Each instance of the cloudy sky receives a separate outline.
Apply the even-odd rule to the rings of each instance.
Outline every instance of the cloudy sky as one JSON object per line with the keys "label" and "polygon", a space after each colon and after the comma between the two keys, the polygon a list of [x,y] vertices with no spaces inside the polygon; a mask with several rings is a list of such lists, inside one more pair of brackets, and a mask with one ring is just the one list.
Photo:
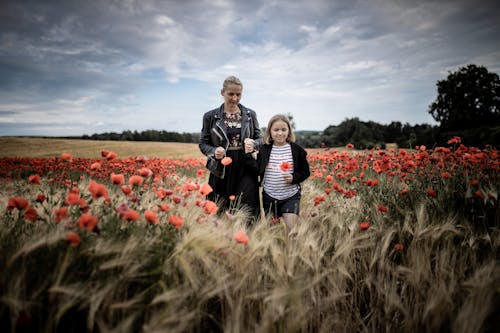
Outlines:
{"label": "cloudy sky", "polygon": [[220,93],[222,81],[229,75],[237,75],[244,83],[242,104],[255,110],[262,127],[275,113],[291,113],[299,130],[322,130],[352,117],[385,124],[395,121],[413,124],[436,124],[426,110],[437,95],[435,82],[446,78],[449,73],[469,64],[483,65],[491,72],[500,73],[500,2],[496,0],[291,0],[287,1],[171,0],[64,0],[58,1],[0,0],[0,135],[30,135],[61,136],[151,129],[184,132],[200,132],[202,113],[222,104]]}

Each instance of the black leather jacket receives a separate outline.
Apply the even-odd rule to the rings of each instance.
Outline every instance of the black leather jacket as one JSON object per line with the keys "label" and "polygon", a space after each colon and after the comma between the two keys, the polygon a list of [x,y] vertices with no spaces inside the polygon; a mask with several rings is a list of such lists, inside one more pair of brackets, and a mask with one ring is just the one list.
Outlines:
{"label": "black leather jacket", "polygon": [[[294,142],[290,142],[291,149],[294,166],[294,170],[292,184],[299,184],[307,179],[310,175],[310,169],[309,164],[307,160],[307,152],[299,145]],[[261,184],[264,177],[265,170],[268,164],[272,148],[272,144],[265,144],[261,146],[261,147],[259,152],[257,156],[257,160],[254,165],[256,171],[260,177],[259,181]]]}
{"label": "black leather jacket", "polygon": [[[224,173],[224,169],[214,158],[215,149],[220,146],[227,150],[229,143],[227,135],[226,127],[223,121],[224,103],[218,108],[214,109],[205,113],[203,117],[203,124],[199,144],[200,151],[208,157],[207,166],[208,169],[217,176],[223,178]],[[240,104],[237,104],[242,113],[241,140],[242,144],[245,138],[252,138],[255,142],[255,150],[258,150],[262,144],[261,132],[255,111],[252,110]]]}

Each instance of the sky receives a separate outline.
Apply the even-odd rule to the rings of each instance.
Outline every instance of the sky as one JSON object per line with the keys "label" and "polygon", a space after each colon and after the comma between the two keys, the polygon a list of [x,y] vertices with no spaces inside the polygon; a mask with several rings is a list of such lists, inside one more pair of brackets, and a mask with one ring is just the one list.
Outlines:
{"label": "sky", "polygon": [[496,0],[291,0],[287,1],[269,0],[257,1],[195,0],[84,0],[0,0],[0,136],[77,136],[108,132],[156,130],[192,133],[201,131],[203,113],[220,106],[224,102],[220,92],[223,80],[230,75],[236,75],[243,83],[242,104],[256,111],[261,128],[265,127],[271,116],[280,113],[293,115],[296,130],[322,130],[350,118],[386,124],[396,121],[412,124],[437,124],[428,112],[428,107],[437,97],[436,81],[447,79],[448,74],[470,64],[486,67],[491,72],[500,74],[500,2]]}

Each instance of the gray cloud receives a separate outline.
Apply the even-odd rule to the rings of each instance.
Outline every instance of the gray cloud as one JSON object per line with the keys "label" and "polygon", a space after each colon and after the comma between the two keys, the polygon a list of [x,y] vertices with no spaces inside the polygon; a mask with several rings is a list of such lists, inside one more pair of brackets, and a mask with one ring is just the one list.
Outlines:
{"label": "gray cloud", "polygon": [[[397,120],[415,123],[432,121],[425,109],[435,96],[435,82],[460,66],[472,63],[485,66],[491,71],[500,72],[500,13],[498,1],[486,0],[479,4],[466,0],[421,1],[415,2],[394,0],[354,1],[311,0],[307,1],[133,1],[12,1],[0,12],[0,111],[0,122],[9,123],[11,131],[26,131],[36,124],[23,123],[24,119],[37,115],[50,120],[39,131],[49,130],[57,117],[67,117],[78,135],[92,128],[89,121],[115,131],[165,124],[178,124],[168,130],[198,131],[200,112],[220,103],[220,82],[226,75],[235,73],[245,81],[245,102],[258,110],[264,122],[273,113],[290,111],[294,114],[300,128],[324,129],[326,118],[335,123],[352,116],[383,122]],[[178,109],[183,111],[182,115],[194,121],[179,121]],[[143,119],[142,114],[163,120]],[[195,82],[203,82],[202,90]],[[118,122],[117,117],[127,119]],[[183,86],[184,94],[178,93]]]}

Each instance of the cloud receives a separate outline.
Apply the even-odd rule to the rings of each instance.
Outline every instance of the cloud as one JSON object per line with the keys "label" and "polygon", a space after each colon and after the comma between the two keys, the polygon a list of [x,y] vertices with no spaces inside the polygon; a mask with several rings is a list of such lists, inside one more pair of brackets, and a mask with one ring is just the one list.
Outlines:
{"label": "cloud", "polygon": [[[263,124],[273,113],[292,112],[300,129],[323,129],[350,116],[387,123],[394,120],[413,123],[433,122],[425,110],[435,96],[435,83],[457,68],[472,63],[485,66],[491,71],[500,73],[499,6],[496,1],[486,0],[479,7],[474,1],[458,0],[408,2],[395,0],[353,1],[310,0],[306,1],[135,1],[69,1],[8,1],[0,16],[0,111],[0,121],[6,124],[16,124],[11,131],[26,131],[35,124],[31,119],[39,119],[36,131],[51,133],[93,133],[98,130],[117,131],[162,127],[167,130],[196,131],[200,129],[201,113],[221,103],[220,86],[225,76],[236,73],[245,85],[243,103],[257,110]],[[71,129],[64,125],[60,118],[66,119]]]}

